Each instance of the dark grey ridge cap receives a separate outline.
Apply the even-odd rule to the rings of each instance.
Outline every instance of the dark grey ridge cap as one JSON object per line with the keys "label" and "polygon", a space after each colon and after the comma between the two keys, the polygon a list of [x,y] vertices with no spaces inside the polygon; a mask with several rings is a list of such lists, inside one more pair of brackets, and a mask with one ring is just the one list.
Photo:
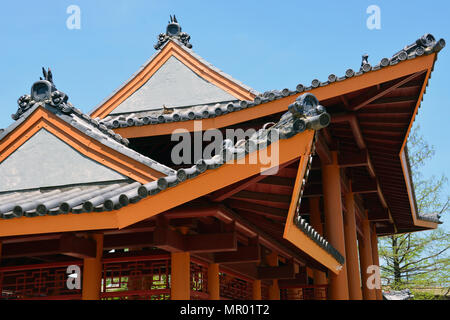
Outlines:
{"label": "dark grey ridge cap", "polygon": [[167,108],[166,112],[159,110],[144,111],[129,113],[109,115],[105,119],[99,120],[100,123],[105,125],[107,128],[112,129],[127,127],[138,126],[149,124],[163,123],[168,122],[175,122],[216,117],[236,110],[237,108],[241,109],[241,103],[238,99],[232,101],[220,102],[198,105],[190,107],[185,107]]}
{"label": "dark grey ridge cap", "polygon": [[254,95],[258,95],[259,92],[237,80],[232,77],[232,76],[225,73],[207,61],[197,54],[191,49],[189,49],[178,40],[172,38],[161,46],[161,48],[156,51],[137,71],[109,95],[93,108],[89,114],[91,114],[114,96],[118,92],[123,88],[131,81],[151,63],[156,57],[170,41],[173,41],[183,49],[209,68],[218,73],[222,76],[235,83]]}
{"label": "dark grey ridge cap", "polygon": [[[404,61],[413,59],[424,55],[428,55],[441,50],[445,47],[445,40],[443,39],[436,41],[431,34],[426,34],[414,42],[415,43],[406,46],[400,51],[395,54],[390,58],[382,58],[380,62],[373,66],[368,63],[363,63],[359,70],[347,69],[344,75],[339,77],[334,74],[330,74],[327,80],[323,82],[317,79],[313,79],[310,85],[298,84],[294,90],[287,89],[267,91],[261,94],[257,94],[256,91],[249,91],[257,95],[253,101],[241,101],[235,102],[232,110],[221,114],[238,111],[244,108],[256,106],[275,100],[311,90],[315,88],[326,86],[334,82],[339,82],[350,78],[357,77],[369,72],[376,71],[389,66],[397,64]],[[163,121],[152,121],[148,123],[144,123],[144,125],[154,124],[158,124],[166,122],[176,122],[191,119],[173,119],[169,116],[164,118]],[[143,125],[139,117],[131,119],[137,121],[130,121],[130,123],[121,123],[120,127],[129,127],[137,125]],[[197,56],[192,50],[180,45],[182,49],[188,52],[200,60],[203,58]],[[108,120],[104,121],[105,125],[114,128]],[[219,116],[210,112],[210,115],[204,118]],[[172,41],[176,42],[178,41],[172,38]],[[245,105],[244,107],[240,106],[241,103]],[[220,73],[220,70],[214,70]],[[235,82],[237,81],[231,78]],[[222,72],[221,74],[225,76]]]}
{"label": "dark grey ridge cap", "polygon": [[[231,160],[238,160],[255,151],[264,149],[272,143],[280,139],[288,139],[306,130],[318,130],[329,125],[331,119],[325,109],[312,94],[306,93],[297,98],[295,102],[288,107],[288,111],[280,119],[278,123],[268,123],[261,129],[248,139],[239,141],[235,144],[230,140],[225,140],[220,153],[209,159],[202,159],[190,168],[180,169],[170,175],[144,185],[137,182],[124,182],[116,187],[111,187],[111,184],[81,186],[77,186],[80,190],[73,191],[75,187],[49,190],[41,194],[35,190],[29,194],[17,192],[4,193],[0,195],[0,218],[9,219],[23,216],[28,217],[47,215],[57,215],[71,213],[75,214],[118,210],[132,203],[136,203],[145,198],[152,196],[202,174],[209,170],[214,170]],[[302,219],[296,216],[294,224],[312,240],[342,264],[344,260],[341,254],[308,224]],[[309,174],[309,167],[303,181],[299,204],[303,195],[303,189]],[[310,152],[315,153],[315,138]],[[312,155],[308,164],[311,164]],[[19,205],[26,203],[24,207]]]}
{"label": "dark grey ridge cap", "polygon": [[99,122],[102,123],[111,119],[109,118],[118,117],[142,116],[158,114],[166,109],[180,111],[180,112],[185,111],[192,108],[201,108],[205,106],[211,106],[217,104],[225,104],[238,102],[241,100],[235,99],[231,100],[227,100],[211,102],[193,105],[175,106],[166,105],[165,107],[130,112],[126,112],[110,114],[102,119],[98,119]]}

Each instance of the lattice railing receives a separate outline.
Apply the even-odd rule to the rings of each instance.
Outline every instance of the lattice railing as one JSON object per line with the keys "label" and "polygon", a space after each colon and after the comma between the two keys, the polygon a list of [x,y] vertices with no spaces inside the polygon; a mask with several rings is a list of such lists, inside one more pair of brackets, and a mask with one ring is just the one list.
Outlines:
{"label": "lattice railing", "polygon": [[239,275],[233,273],[226,270],[221,270],[220,275],[220,295],[221,299],[242,300],[249,300],[253,299],[253,282],[251,279],[247,279]]}
{"label": "lattice railing", "polygon": [[269,285],[263,284],[261,284],[261,299],[264,300],[269,300]]}
{"label": "lattice railing", "polygon": [[19,266],[0,268],[0,291],[1,295],[0,299],[10,300],[47,299],[55,299],[59,300],[70,299],[81,299],[81,290],[73,289],[69,289],[67,285],[68,276],[67,271],[68,266],[73,265],[77,265],[82,268],[81,262],[65,262],[59,263]]}
{"label": "lattice railing", "polygon": [[327,285],[304,285],[306,286],[287,288],[280,288],[280,294],[281,300],[327,300]]}
{"label": "lattice railing", "polygon": [[191,257],[190,270],[191,278],[190,276],[191,288],[191,299],[196,300],[205,300],[209,298],[208,289],[208,264],[200,260]]}
{"label": "lattice railing", "polygon": [[121,258],[105,259],[103,266],[102,280],[101,299],[106,300],[120,299],[135,300],[166,300],[170,299],[170,255],[160,255],[156,256],[144,256]]}

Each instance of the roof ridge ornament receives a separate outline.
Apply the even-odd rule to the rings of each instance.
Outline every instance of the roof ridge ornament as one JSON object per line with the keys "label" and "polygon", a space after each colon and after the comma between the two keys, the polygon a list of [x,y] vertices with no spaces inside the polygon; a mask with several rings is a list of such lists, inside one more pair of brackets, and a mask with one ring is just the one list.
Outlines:
{"label": "roof ridge ornament", "polygon": [[166,28],[166,33],[159,34],[157,44],[153,47],[158,50],[167,42],[172,39],[175,39],[179,41],[188,48],[191,49],[193,44],[189,43],[190,40],[190,35],[182,31],[182,29],[177,20],[175,15],[170,15],[170,20]]}
{"label": "roof ridge ornament", "polygon": [[69,115],[82,119],[90,125],[96,128],[104,134],[118,142],[128,147],[129,141],[100,123],[98,118],[94,119],[72,105],[69,101],[69,96],[55,87],[51,70],[43,68],[44,80],[42,77],[32,85],[30,94],[23,95],[18,100],[18,109],[16,113],[11,115],[13,120],[18,120],[29,110],[36,106],[41,106],[45,108],[52,107],[48,110],[56,114]]}
{"label": "roof ridge ornament", "polygon": [[55,86],[53,82],[53,76],[49,67],[47,72],[46,68],[42,68],[44,78],[40,77],[40,80],[35,82],[32,86],[30,95],[27,94],[22,96],[18,99],[18,109],[16,113],[11,115],[13,120],[18,120],[24,113],[30,109],[37,103],[41,103],[48,104],[52,106],[60,109],[66,113],[71,111],[73,107],[68,101],[69,98],[67,94],[58,90]]}

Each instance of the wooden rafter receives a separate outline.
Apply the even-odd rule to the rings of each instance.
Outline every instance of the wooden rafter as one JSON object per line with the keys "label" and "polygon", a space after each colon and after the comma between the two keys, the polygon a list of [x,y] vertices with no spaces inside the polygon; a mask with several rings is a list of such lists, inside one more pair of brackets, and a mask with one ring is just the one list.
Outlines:
{"label": "wooden rafter", "polygon": [[379,92],[371,97],[362,102],[361,102],[351,109],[355,111],[356,111],[371,103],[371,102],[376,100],[384,96],[405,84],[413,80],[419,76],[426,72],[426,70],[422,70],[415,73],[409,76],[404,79],[399,81],[393,85],[385,89],[383,89]]}

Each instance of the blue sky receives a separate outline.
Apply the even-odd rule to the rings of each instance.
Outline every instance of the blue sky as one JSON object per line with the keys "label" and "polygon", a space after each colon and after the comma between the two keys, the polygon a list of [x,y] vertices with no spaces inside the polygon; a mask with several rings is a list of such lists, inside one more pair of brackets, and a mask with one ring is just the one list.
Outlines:
{"label": "blue sky", "polygon": [[[317,78],[324,81],[331,72],[342,76],[347,68],[359,69],[362,53],[369,53],[369,62],[376,63],[382,58],[390,56],[425,33],[431,33],[437,38],[450,39],[450,23],[448,17],[450,6],[448,1],[319,1],[207,1],[89,0],[49,0],[33,1],[18,0],[2,3],[0,14],[0,71],[0,129],[12,123],[10,115],[15,112],[18,97],[28,92],[33,82],[39,79],[42,66],[51,67],[57,87],[68,94],[72,103],[85,112],[89,112],[141,66],[153,53],[157,35],[164,30],[170,15],[175,13],[184,31],[190,34],[194,51],[227,73],[259,91],[287,88],[294,89],[298,83],[310,84],[311,80]],[[426,140],[436,147],[436,155],[424,171],[425,175],[450,175],[449,162],[450,155],[448,126],[450,115],[450,91],[448,87],[448,72],[450,68],[450,55],[448,46],[441,52],[417,118]],[[378,5],[381,10],[381,30],[369,30],[366,26],[367,15],[366,10],[369,5]],[[81,10],[81,30],[70,30],[65,26],[69,15],[65,12],[69,5],[78,5]],[[450,217],[445,217],[447,228],[450,223]],[[450,190],[447,184],[447,195]]]}

